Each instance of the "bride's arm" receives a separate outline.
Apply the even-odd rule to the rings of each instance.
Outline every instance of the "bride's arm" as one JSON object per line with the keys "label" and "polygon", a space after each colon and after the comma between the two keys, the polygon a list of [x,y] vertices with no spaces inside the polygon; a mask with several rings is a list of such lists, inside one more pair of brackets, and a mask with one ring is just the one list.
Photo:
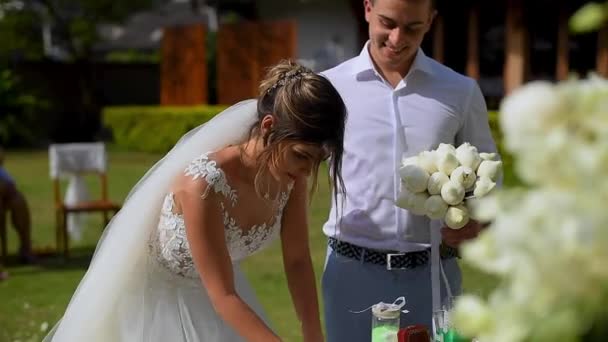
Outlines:
{"label": "bride's arm", "polygon": [[319,309],[315,279],[309,248],[307,211],[308,206],[307,193],[307,183],[305,177],[296,181],[283,215],[281,236],[284,265],[290,292],[296,311],[301,323],[305,342],[312,342],[323,341],[323,336],[319,314]]}
{"label": "bride's arm", "polygon": [[214,193],[212,189],[204,199],[201,198],[201,182],[206,184],[203,180],[193,181],[189,180],[182,190],[175,192],[175,196],[184,216],[187,237],[192,253],[195,265],[199,271],[201,279],[208,293],[213,306],[222,319],[235,329],[238,333],[248,341],[282,341],[266,325],[238,294],[235,289],[233,269],[225,241],[224,226],[218,200],[219,195]]}

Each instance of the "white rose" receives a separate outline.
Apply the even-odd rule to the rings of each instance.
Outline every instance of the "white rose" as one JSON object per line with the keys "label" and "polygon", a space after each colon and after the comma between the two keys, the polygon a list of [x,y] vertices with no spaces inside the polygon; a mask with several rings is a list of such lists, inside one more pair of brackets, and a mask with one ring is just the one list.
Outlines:
{"label": "white rose", "polygon": [[459,166],[459,162],[456,156],[453,152],[437,152],[437,169],[442,172],[449,176],[452,172],[455,169]]}
{"label": "white rose", "polygon": [[445,217],[445,222],[448,227],[454,229],[459,229],[465,226],[469,222],[469,218],[468,211],[465,206],[461,205],[456,206],[451,206],[447,209]]}
{"label": "white rose", "polygon": [[453,145],[444,143],[440,143],[436,150],[437,153],[447,153],[445,152],[454,153],[455,155],[456,149]]}
{"label": "white rose", "polygon": [[430,176],[424,169],[417,165],[411,164],[400,167],[400,176],[403,182],[407,189],[415,193],[427,190],[428,180]]}
{"label": "white rose", "polygon": [[466,166],[474,170],[476,170],[479,165],[481,161],[481,158],[476,147],[471,145],[470,143],[465,142],[459,146],[456,150],[456,156],[458,160],[462,166]]}
{"label": "white rose", "polygon": [[475,184],[474,192],[473,193],[475,197],[482,197],[486,195],[492,190],[493,190],[496,185],[497,184],[490,179],[491,178],[484,177],[480,177]]}
{"label": "white rose", "polygon": [[454,170],[450,176],[450,180],[454,181],[458,183],[462,184],[465,189],[466,190],[470,189],[475,183],[477,177],[474,171],[470,167],[466,166],[459,166]]}
{"label": "white rose", "polygon": [[399,207],[407,210],[416,215],[426,215],[425,203],[429,196],[426,192],[414,193],[410,191],[405,187],[403,187],[395,204]]}
{"label": "white rose", "polygon": [[494,181],[499,177],[502,166],[502,161],[497,161],[485,160],[480,163],[479,167],[477,170],[477,175],[480,177],[485,177],[490,179]]}
{"label": "white rose", "polygon": [[483,153],[479,153],[479,155],[482,160],[497,160],[498,156],[497,153],[487,153],[481,152]]}
{"label": "white rose", "polygon": [[465,190],[462,184],[454,181],[450,180],[443,185],[441,189],[441,196],[445,202],[451,205],[456,205],[460,203],[464,198],[465,194]]}
{"label": "white rose", "polygon": [[416,193],[412,194],[411,199],[412,204],[410,209],[408,210],[412,213],[416,215],[426,215],[426,211],[425,204],[429,196],[426,192],[418,192],[420,193]]}
{"label": "white rose", "polygon": [[424,169],[430,174],[431,174],[437,171],[436,156],[436,152],[434,151],[422,151],[418,156],[418,165]]}
{"label": "white rose", "polygon": [[410,156],[412,157],[402,158],[402,166],[411,165],[417,165],[418,163],[418,156]]}
{"label": "white rose", "polygon": [[434,219],[440,219],[444,218],[448,208],[448,204],[438,195],[433,195],[428,198],[425,203],[426,214],[429,218]]}
{"label": "white rose", "polygon": [[410,191],[402,184],[402,187],[400,192],[396,201],[396,205],[401,208],[408,210],[410,210],[413,205],[412,198],[413,193]]}
{"label": "white rose", "polygon": [[429,179],[428,182],[427,190],[430,195],[437,195],[441,193],[441,189],[445,183],[447,183],[450,179],[447,175],[442,172],[439,172],[439,171],[432,174]]}

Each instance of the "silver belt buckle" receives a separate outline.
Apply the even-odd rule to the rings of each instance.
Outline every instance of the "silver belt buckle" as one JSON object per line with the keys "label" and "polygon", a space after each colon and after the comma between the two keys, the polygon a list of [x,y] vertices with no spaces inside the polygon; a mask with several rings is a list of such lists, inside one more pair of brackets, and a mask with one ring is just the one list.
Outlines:
{"label": "silver belt buckle", "polygon": [[406,254],[404,253],[388,253],[386,254],[387,262],[387,270],[398,269],[402,269],[406,268],[404,267],[393,268],[391,265],[391,260],[393,256],[402,256]]}

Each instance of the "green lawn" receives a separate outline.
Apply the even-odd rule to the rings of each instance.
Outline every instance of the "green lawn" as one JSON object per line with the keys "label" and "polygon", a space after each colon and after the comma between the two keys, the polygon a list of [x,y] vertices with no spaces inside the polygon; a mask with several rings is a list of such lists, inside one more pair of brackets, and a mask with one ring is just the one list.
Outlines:
{"label": "green lawn", "polygon": [[[72,259],[67,263],[60,258],[48,257],[42,258],[40,266],[16,266],[14,258],[9,259],[8,269],[10,276],[8,281],[0,282],[0,341],[38,341],[45,335],[42,331],[45,325],[52,326],[62,313],[85,270],[101,231],[101,218],[92,218],[81,242],[72,242]],[[48,169],[47,152],[8,152],[6,157],[5,167],[15,177],[20,188],[27,196],[32,211],[34,247],[41,252],[54,247],[54,216],[52,208],[52,190]],[[298,326],[290,300],[283,271],[279,244],[244,262],[244,269],[280,335],[287,341],[300,341]],[[111,199],[122,201],[132,186],[160,156],[150,154],[127,152],[111,152],[109,156],[110,171],[109,179]],[[328,213],[329,193],[326,184],[321,183],[310,210],[311,226],[310,237],[314,265],[318,280],[321,274],[326,250],[326,240],[320,229]],[[494,282],[464,266],[464,290],[485,295],[492,287]],[[17,248],[16,239],[13,229],[9,227],[9,246],[12,254]],[[91,189],[98,184],[91,179]]]}

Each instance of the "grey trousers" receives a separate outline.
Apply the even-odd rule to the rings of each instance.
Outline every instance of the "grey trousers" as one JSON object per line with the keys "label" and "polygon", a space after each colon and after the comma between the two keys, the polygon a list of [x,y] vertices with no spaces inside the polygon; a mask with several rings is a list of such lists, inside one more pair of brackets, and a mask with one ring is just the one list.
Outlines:
{"label": "grey trousers", "polygon": [[[369,342],[371,338],[371,326],[372,318],[371,309],[359,314],[351,311],[360,311],[380,302],[391,303],[401,296],[405,297],[406,303],[403,308],[410,311],[406,314],[402,313],[400,321],[402,327],[417,324],[426,325],[431,333],[432,325],[431,271],[430,262],[425,265],[410,269],[389,270],[384,266],[367,263],[340,255],[328,247],[322,282],[322,289],[324,308],[324,314],[327,342]],[[461,294],[461,274],[456,257],[441,261],[453,295]],[[442,302],[446,294],[446,288],[441,280]]]}

